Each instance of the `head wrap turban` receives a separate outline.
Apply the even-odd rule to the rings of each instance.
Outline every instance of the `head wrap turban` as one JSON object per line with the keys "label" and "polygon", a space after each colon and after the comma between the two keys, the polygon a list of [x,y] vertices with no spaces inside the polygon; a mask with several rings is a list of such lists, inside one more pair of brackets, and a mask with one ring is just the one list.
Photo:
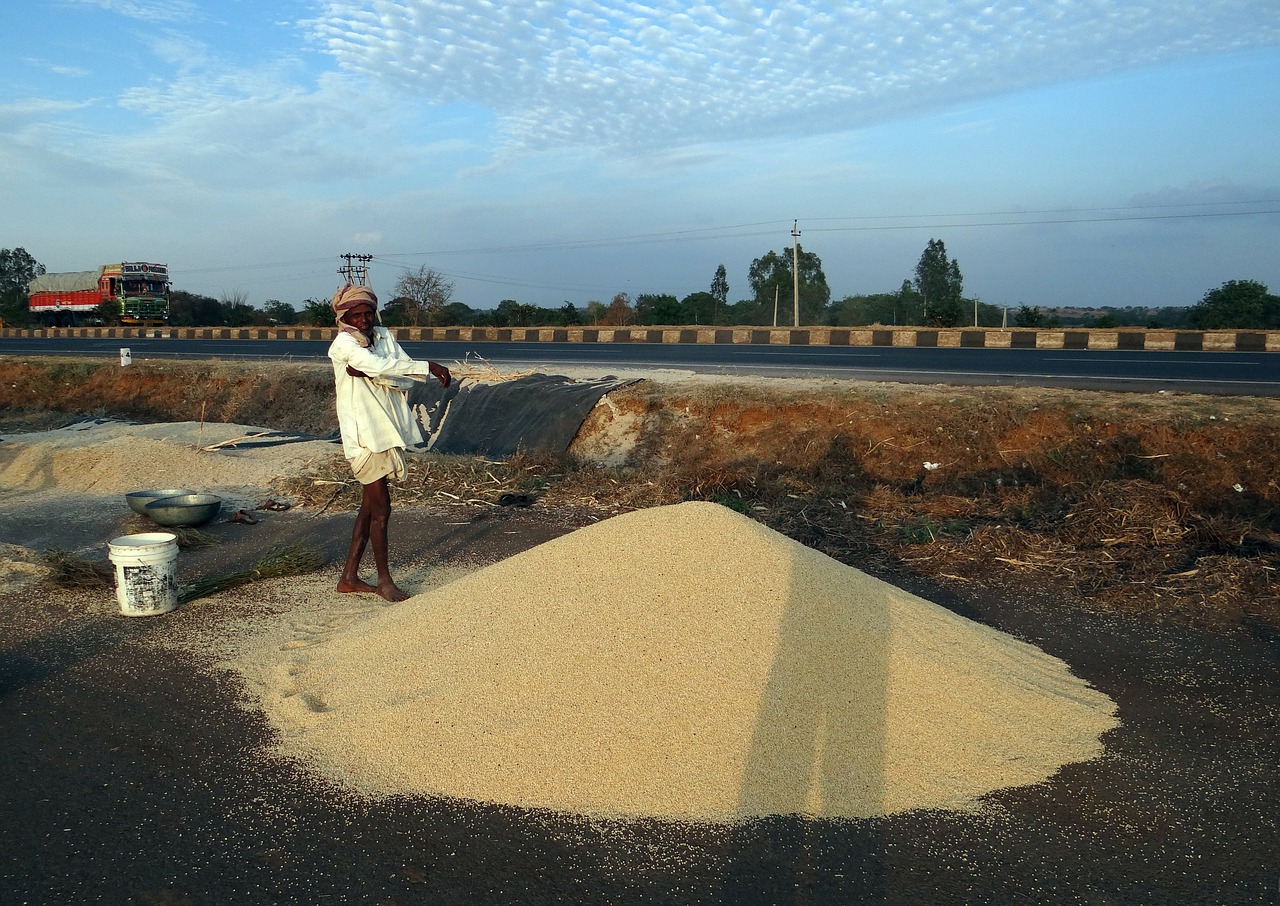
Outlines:
{"label": "head wrap turban", "polygon": [[370,345],[367,337],[357,329],[343,320],[344,315],[353,309],[363,306],[370,306],[377,314],[377,297],[369,286],[347,284],[335,292],[331,300],[331,306],[334,312],[337,327],[342,331],[352,334],[362,346],[366,347]]}

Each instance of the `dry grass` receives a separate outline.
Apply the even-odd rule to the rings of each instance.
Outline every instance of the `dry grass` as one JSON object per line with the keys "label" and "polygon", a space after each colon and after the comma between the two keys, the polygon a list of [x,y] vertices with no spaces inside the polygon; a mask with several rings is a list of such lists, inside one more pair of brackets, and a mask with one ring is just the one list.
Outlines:
{"label": "dry grass", "polygon": [[57,587],[66,588],[112,588],[114,581],[114,570],[110,563],[98,560],[92,560],[55,548],[44,552],[43,562],[49,569],[48,581]]}
{"label": "dry grass", "polygon": [[131,518],[126,524],[126,534],[133,534],[147,532],[166,532],[174,535],[179,549],[186,550],[198,549],[213,546],[219,543],[215,537],[195,527],[187,526],[162,526],[145,516],[138,515]]}
{"label": "dry grass", "polygon": [[[499,462],[458,457],[411,457],[409,477],[395,492],[396,506],[498,506],[506,494],[532,496],[542,508],[600,516],[687,500],[710,500],[736,509],[833,558],[884,574],[905,570],[936,579],[1009,592],[1057,588],[1111,609],[1161,611],[1207,624],[1253,619],[1280,629],[1280,591],[1274,583],[1280,545],[1270,526],[1273,514],[1269,507],[1252,518],[1199,513],[1182,494],[1137,478],[1058,486],[1038,483],[969,496],[913,479],[894,484],[869,483],[854,471],[844,482],[824,474],[745,463],[684,468],[672,461],[662,469],[600,467],[568,459],[515,459]],[[359,485],[338,475],[301,480],[292,491],[305,503],[354,508],[359,504]]]}
{"label": "dry grass", "polygon": [[179,603],[185,603],[263,580],[302,575],[319,569],[327,562],[322,552],[303,544],[292,544],[275,549],[264,556],[250,569],[228,574],[205,577],[182,587],[179,593]]}
{"label": "dry grass", "polygon": [[[432,455],[411,458],[408,479],[394,491],[396,506],[502,507],[504,501],[529,499],[564,520],[585,522],[618,512],[693,499],[721,502],[844,562],[1013,594],[1031,590],[1077,594],[1100,607],[1149,610],[1204,622],[1252,622],[1280,629],[1280,597],[1274,579],[1280,564],[1280,489],[1273,472],[1280,455],[1280,401],[1270,399],[1065,391],[1036,388],[973,388],[855,383],[762,381],[754,383],[635,384],[615,392],[587,421],[583,434],[602,433],[601,420],[623,414],[636,426],[624,466],[602,466],[569,457],[504,460]],[[0,403],[37,420],[41,404],[71,407],[82,397],[100,408],[81,413],[192,420],[206,407],[211,419],[322,433],[333,427],[331,386],[325,366],[273,367],[202,363],[137,367],[126,384],[115,369],[72,362],[0,361]],[[357,508],[360,490],[339,460],[325,472],[299,477],[280,489],[316,512]],[[480,360],[460,364],[480,376],[497,370]]]}

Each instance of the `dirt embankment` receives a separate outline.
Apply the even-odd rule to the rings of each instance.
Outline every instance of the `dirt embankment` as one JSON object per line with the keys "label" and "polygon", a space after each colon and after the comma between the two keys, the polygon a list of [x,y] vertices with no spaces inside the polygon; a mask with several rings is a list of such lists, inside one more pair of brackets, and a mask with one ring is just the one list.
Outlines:
{"label": "dirt embankment", "polygon": [[70,359],[0,359],[0,428],[11,430],[24,424],[43,426],[57,419],[51,413],[73,416],[101,415],[148,421],[202,421],[259,425],[303,433],[326,434],[337,427],[333,409],[333,378],[328,366],[277,364],[266,367],[215,362],[140,364],[123,367],[102,360]]}
{"label": "dirt embankment", "polygon": [[[1013,593],[1070,593],[1100,607],[1147,611],[1202,623],[1247,624],[1268,632],[1280,629],[1280,597],[1274,581],[1280,564],[1280,489],[1273,472],[1280,455],[1280,402],[1268,399],[902,385],[823,381],[661,379],[610,394],[586,421],[572,452],[563,460],[495,463],[463,457],[419,457],[399,495],[401,502],[493,501],[513,491],[535,495],[541,506],[613,511],[699,499],[721,502],[842,561],[885,574],[910,574]],[[83,415],[109,415],[147,421],[217,421],[325,435],[335,427],[330,370],[325,365],[141,364],[123,368],[102,360],[0,359],[0,431],[45,427]],[[308,477],[291,489],[304,504],[312,490]]]}

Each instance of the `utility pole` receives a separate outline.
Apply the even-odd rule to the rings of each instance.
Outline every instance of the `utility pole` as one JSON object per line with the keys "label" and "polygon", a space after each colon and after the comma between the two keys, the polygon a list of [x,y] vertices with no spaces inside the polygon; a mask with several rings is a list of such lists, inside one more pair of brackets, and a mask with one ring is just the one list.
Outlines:
{"label": "utility pole", "polygon": [[780,287],[775,284],[775,301],[773,311],[773,326],[777,328],[778,322],[778,307]]}
{"label": "utility pole", "polygon": [[793,229],[792,233],[793,241],[793,269],[794,291],[794,327],[798,328],[800,324],[799,281],[798,260],[798,239],[801,233],[798,229],[798,220],[793,221]]}
{"label": "utility pole", "polygon": [[346,262],[337,271],[343,277],[346,284],[366,286],[368,282],[368,264],[372,259],[373,255],[346,253],[339,256]]}

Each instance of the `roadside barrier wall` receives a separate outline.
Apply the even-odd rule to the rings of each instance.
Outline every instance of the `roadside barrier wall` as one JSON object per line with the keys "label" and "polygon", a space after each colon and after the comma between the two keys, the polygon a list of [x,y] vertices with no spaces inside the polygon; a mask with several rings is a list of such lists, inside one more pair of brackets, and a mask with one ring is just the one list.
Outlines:
{"label": "roadside barrier wall", "polygon": [[[789,328],[733,327],[580,327],[558,328],[428,327],[393,329],[399,341],[623,343],[850,346],[943,347],[1038,349],[1223,351],[1280,352],[1280,331],[1209,331],[1117,329],[1044,329],[833,327]],[[119,339],[143,338],[172,339],[332,340],[336,328],[286,327],[270,328],[84,327],[80,328],[0,329],[2,337],[73,337]]]}

